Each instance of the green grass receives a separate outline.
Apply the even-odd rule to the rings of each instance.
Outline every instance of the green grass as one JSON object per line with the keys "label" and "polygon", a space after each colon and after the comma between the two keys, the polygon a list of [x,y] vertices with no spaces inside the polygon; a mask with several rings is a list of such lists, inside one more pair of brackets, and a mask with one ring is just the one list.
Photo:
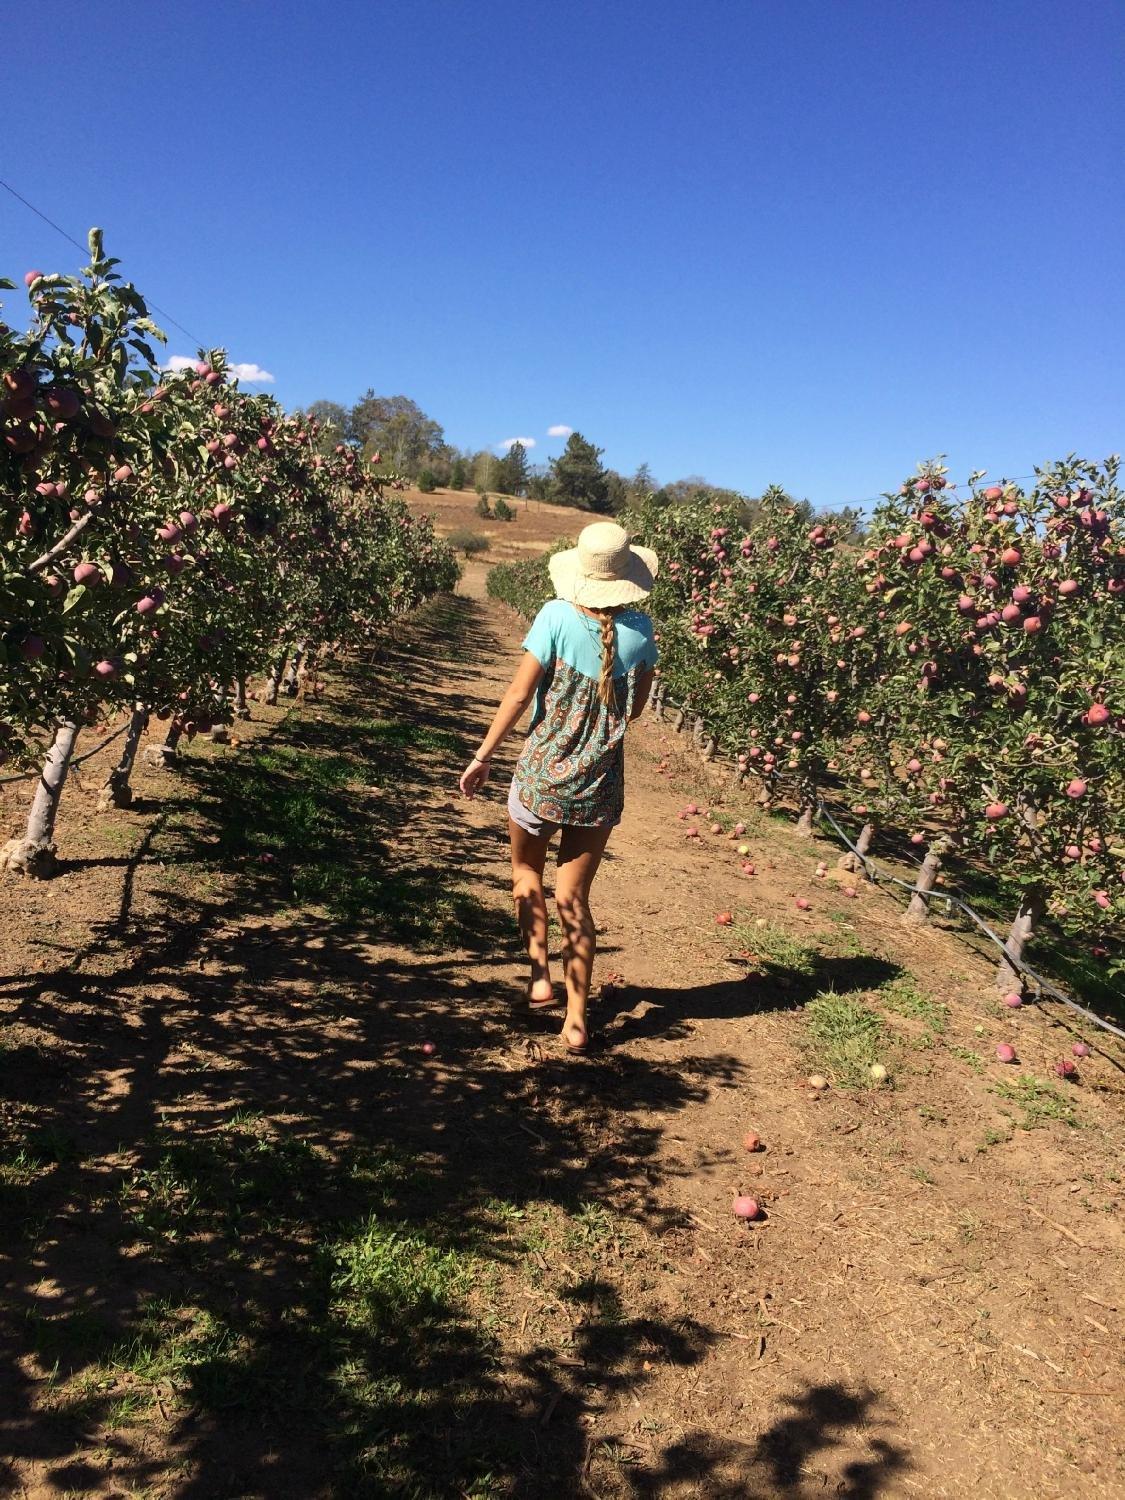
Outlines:
{"label": "green grass", "polygon": [[599,1260],[607,1252],[620,1254],[630,1237],[629,1227],[620,1218],[604,1205],[586,1201],[570,1216],[562,1237],[565,1248],[582,1250],[592,1260]]}
{"label": "green grass", "polygon": [[839,1086],[853,1088],[872,1085],[867,1071],[874,1062],[885,1061],[885,1026],[879,1014],[863,1001],[828,990],[818,994],[805,1006],[804,1017],[807,1045],[813,1064]]}
{"label": "green grass", "polygon": [[770,925],[762,927],[747,923],[736,923],[730,930],[739,947],[754,955],[756,959],[773,968],[787,971],[792,974],[811,977],[815,971],[818,957],[818,948],[802,942],[781,928]]}
{"label": "green grass", "polygon": [[[208,1422],[244,1422],[255,1430],[300,1430],[343,1496],[505,1494],[496,1475],[512,1470],[498,1424],[483,1434],[469,1418],[487,1398],[495,1356],[492,1334],[475,1323],[466,1300],[484,1265],[446,1214],[446,1199],[414,1159],[374,1146],[331,1154],[294,1131],[273,1127],[259,1112],[241,1110],[217,1130],[160,1130],[109,1200],[118,1208],[132,1274],[147,1266],[146,1280],[176,1287],[174,1294],[142,1296],[126,1313],[87,1309],[55,1313],[49,1300],[26,1315],[24,1344],[51,1376],[51,1406],[64,1419],[105,1435],[145,1428],[162,1408],[161,1426],[195,1407]],[[601,1232],[596,1214],[580,1217],[593,1234]]]}
{"label": "green grass", "polygon": [[900,975],[880,987],[878,999],[884,1008],[899,1016],[919,1022],[931,1033],[936,1036],[942,1034],[948,1025],[949,1015],[948,1007],[926,994],[909,975]]}
{"label": "green grass", "polygon": [[1016,1123],[1023,1131],[1042,1127],[1051,1121],[1058,1121],[1074,1128],[1079,1127],[1079,1120],[1073,1105],[1055,1086],[1042,1082],[1030,1075],[1021,1075],[1013,1082],[1000,1082],[993,1086],[993,1091],[998,1097],[1015,1105],[1022,1112]]}
{"label": "green grass", "polygon": [[[452,947],[485,948],[511,932],[507,911],[485,904],[448,860],[429,856],[427,840],[405,857],[398,839],[411,813],[410,788],[423,786],[435,754],[453,754],[459,737],[448,731],[391,719],[334,720],[324,715],[319,722],[299,722],[289,733],[316,740],[316,746],[275,743],[235,759],[211,757],[188,761],[182,772],[196,782],[199,810],[217,827],[219,859],[249,877],[278,904],[317,909],[372,936],[404,942],[420,951],[435,952]],[[214,861],[215,845],[195,834],[190,825],[179,835],[181,865]],[[375,782],[388,794],[376,802],[366,789]]]}
{"label": "green grass", "polygon": [[985,1130],[981,1140],[976,1146],[977,1152],[983,1152],[993,1146],[1005,1143],[1012,1139],[1012,1132],[1010,1128],[1004,1128],[989,1126]]}
{"label": "green grass", "polygon": [[981,1054],[974,1050],[960,1045],[950,1045],[949,1050],[950,1054],[962,1061],[974,1071],[979,1074],[984,1071],[984,1062]]}
{"label": "green grass", "polygon": [[152,1165],[136,1167],[123,1182],[120,1192],[123,1223],[142,1239],[173,1242],[203,1231],[237,1232],[246,1220],[269,1226],[285,1204],[287,1211],[307,1200],[318,1187],[323,1155],[298,1137],[264,1134],[259,1123],[238,1121],[213,1134],[201,1136],[164,1132],[158,1137],[158,1155]]}
{"label": "green grass", "polygon": [[381,1336],[406,1318],[417,1333],[444,1316],[449,1300],[467,1291],[471,1270],[466,1258],[451,1250],[438,1248],[424,1234],[404,1232],[373,1214],[343,1237],[332,1242],[322,1251],[327,1263],[331,1316],[342,1326]]}

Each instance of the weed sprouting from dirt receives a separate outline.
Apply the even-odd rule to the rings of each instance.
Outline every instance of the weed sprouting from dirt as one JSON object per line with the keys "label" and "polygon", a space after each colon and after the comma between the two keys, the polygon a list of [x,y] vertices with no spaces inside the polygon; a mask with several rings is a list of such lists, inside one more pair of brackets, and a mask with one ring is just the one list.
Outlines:
{"label": "weed sprouting from dirt", "polygon": [[881,986],[878,997],[882,1005],[888,1010],[899,1016],[921,1022],[933,1035],[939,1035],[945,1031],[949,1018],[948,1008],[925,993],[909,975],[900,975]]}
{"label": "weed sprouting from dirt", "polygon": [[854,1088],[870,1084],[869,1067],[881,1059],[885,1034],[884,1024],[879,1014],[863,1001],[831,991],[824,991],[815,996],[806,1007],[804,1014],[808,1043],[813,1062],[839,1085]]}
{"label": "weed sprouting from dirt", "polygon": [[750,960],[800,976],[811,976],[815,971],[818,953],[816,948],[797,939],[780,927],[769,925],[761,926],[739,923],[734,925],[731,931],[738,944],[749,956]]}
{"label": "weed sprouting from dirt", "polygon": [[1058,1121],[1074,1128],[1080,1124],[1074,1105],[1055,1087],[1026,1074],[1009,1083],[1002,1081],[993,1086],[993,1091],[998,1097],[1014,1104],[1022,1112],[1016,1123],[1022,1130],[1030,1130],[1044,1126],[1050,1121]]}
{"label": "weed sprouting from dirt", "polygon": [[1002,1128],[994,1126],[988,1126],[985,1130],[981,1139],[976,1148],[978,1153],[982,1153],[993,1146],[1007,1143],[1012,1137],[1012,1132],[1010,1128]]}

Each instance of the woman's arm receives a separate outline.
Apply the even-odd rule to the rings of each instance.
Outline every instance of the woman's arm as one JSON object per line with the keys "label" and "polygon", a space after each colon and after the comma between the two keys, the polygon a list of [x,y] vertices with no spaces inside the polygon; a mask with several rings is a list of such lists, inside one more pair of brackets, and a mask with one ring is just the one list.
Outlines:
{"label": "woman's arm", "polygon": [[630,720],[635,720],[642,714],[646,706],[654,680],[654,668],[644,668],[638,674]]}
{"label": "woman's arm", "polygon": [[532,653],[525,651],[516,672],[496,711],[491,725],[483,740],[475,758],[480,761],[487,761],[519,720],[533,698],[544,673],[543,666]]}
{"label": "woman's arm", "polygon": [[460,780],[461,791],[470,798],[487,781],[491,757],[521,717],[534,696],[544,673],[544,667],[532,653],[525,652],[515,674],[496,711],[491,724],[474,758]]}

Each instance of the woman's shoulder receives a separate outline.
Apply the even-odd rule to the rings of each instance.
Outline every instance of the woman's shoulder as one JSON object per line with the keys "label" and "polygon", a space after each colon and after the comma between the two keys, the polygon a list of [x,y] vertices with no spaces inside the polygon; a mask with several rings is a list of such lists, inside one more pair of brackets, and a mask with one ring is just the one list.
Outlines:
{"label": "woman's shoulder", "polygon": [[633,607],[627,607],[618,616],[619,623],[623,624],[643,634],[650,635],[653,630],[653,623],[650,616],[643,610]]}

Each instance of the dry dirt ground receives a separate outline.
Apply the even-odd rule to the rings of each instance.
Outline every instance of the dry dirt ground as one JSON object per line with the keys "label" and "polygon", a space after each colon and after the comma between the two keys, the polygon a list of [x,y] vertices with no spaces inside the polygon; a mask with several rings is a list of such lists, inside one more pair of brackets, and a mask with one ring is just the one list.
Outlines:
{"label": "dry dirt ground", "polygon": [[[1122,1496],[1123,1057],[1097,1040],[1072,1084],[1050,1071],[1077,1035],[1058,1010],[1000,1008],[985,965],[947,933],[904,930],[889,896],[813,874],[837,852],[713,788],[682,738],[647,720],[631,735],[627,810],[594,889],[601,946],[591,1054],[561,1054],[550,1019],[525,1015],[507,886],[503,756],[488,798],[461,801],[455,780],[514,664],[520,622],[483,596],[484,567],[471,566],[458,596],[429,605],[376,662],[329,669],[324,697],[256,714],[236,748],[193,744],[178,770],[141,772],[136,809],[95,817],[89,792],[70,790],[60,828],[65,871],[51,883],[6,886],[0,925],[0,1250],[5,1255],[0,1380],[0,1491],[23,1496],[282,1497],[722,1497],[726,1500]],[[743,875],[729,830],[741,818],[757,875]],[[692,798],[712,815],[693,842],[678,814]],[[731,1217],[740,1191],[764,1206],[757,1224]],[[1017,1045],[1018,1066],[993,1061],[999,1040]],[[22,798],[7,792],[2,814],[14,831]],[[870,1059],[888,1067],[888,1082],[870,1086]]]}
{"label": "dry dirt ground", "polygon": [[[509,522],[477,515],[478,496],[474,492],[439,489],[428,495],[415,490],[405,490],[403,497],[414,511],[432,515],[439,535],[446,536],[455,529],[465,529],[486,537],[490,546],[483,560],[489,564],[526,558],[545,551],[560,537],[575,537],[583,525],[597,517],[571,508],[521,498],[505,497],[515,516]],[[492,494],[489,505],[494,504],[496,496]]]}

